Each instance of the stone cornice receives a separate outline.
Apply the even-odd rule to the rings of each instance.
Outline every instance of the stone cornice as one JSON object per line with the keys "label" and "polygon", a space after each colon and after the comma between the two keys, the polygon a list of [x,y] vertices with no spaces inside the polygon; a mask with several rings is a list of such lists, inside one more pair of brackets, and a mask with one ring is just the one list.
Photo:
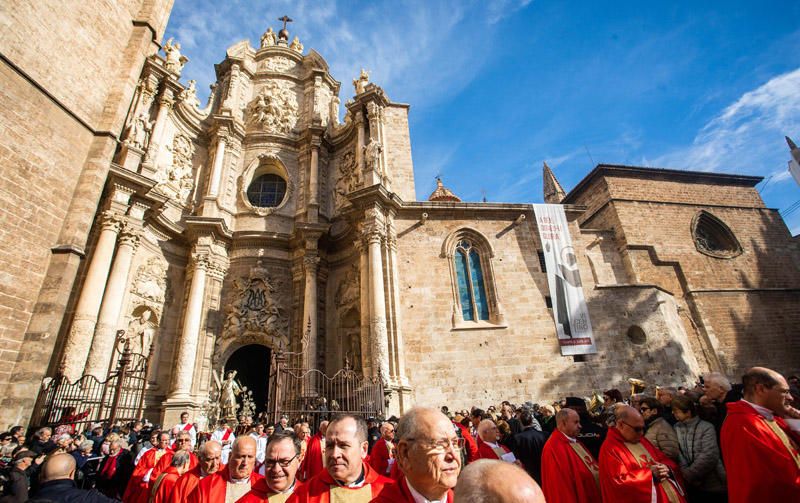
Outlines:
{"label": "stone cornice", "polygon": [[233,234],[228,228],[223,218],[216,218],[193,216],[185,218],[187,232],[192,239],[196,239],[198,236],[209,235],[228,244],[232,241]]}

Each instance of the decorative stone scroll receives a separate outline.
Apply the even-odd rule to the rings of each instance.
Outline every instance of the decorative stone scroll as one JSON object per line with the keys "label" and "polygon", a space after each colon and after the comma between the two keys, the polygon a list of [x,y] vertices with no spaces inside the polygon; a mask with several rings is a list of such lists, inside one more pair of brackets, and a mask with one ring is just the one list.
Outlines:
{"label": "decorative stone scroll", "polygon": [[138,268],[131,292],[143,299],[161,305],[165,302],[168,288],[167,273],[167,264],[160,257],[151,257],[143,264]]}
{"label": "decorative stone scroll", "polygon": [[271,71],[275,72],[288,73],[292,71],[296,68],[297,64],[294,60],[281,56],[273,56],[275,57],[270,57],[262,61],[258,66],[257,71]]}
{"label": "decorative stone scroll", "polygon": [[289,82],[272,80],[264,86],[254,100],[247,106],[248,122],[251,126],[257,127],[268,133],[281,134],[289,134],[297,124],[299,117],[298,111],[299,107],[296,95]]}
{"label": "decorative stone scroll", "polygon": [[280,294],[282,282],[269,277],[266,269],[262,267],[262,262],[258,261],[257,265],[251,269],[249,276],[234,280],[234,290],[231,300],[225,309],[225,319],[221,340],[236,339],[272,339],[273,347],[278,347],[281,343],[285,345],[288,340],[288,316],[284,301]]}
{"label": "decorative stone scroll", "polygon": [[348,204],[347,194],[359,188],[361,183],[359,170],[356,169],[356,161],[353,152],[346,152],[339,161],[339,177],[335,186],[335,203],[337,210]]}

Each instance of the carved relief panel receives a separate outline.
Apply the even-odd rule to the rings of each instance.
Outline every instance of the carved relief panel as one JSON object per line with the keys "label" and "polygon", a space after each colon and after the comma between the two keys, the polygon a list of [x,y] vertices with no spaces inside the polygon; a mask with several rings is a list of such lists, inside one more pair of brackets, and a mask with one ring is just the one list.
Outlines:
{"label": "carved relief panel", "polygon": [[291,133],[298,123],[300,109],[293,83],[285,80],[269,80],[260,88],[255,97],[247,106],[246,115],[246,121],[249,126],[268,133],[285,135]]}

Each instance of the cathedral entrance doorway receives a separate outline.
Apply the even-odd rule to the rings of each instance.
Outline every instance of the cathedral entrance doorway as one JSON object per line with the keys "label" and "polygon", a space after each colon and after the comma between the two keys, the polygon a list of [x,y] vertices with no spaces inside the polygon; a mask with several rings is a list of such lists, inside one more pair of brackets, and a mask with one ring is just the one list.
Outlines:
{"label": "cathedral entrance doorway", "polygon": [[269,382],[271,355],[271,349],[259,344],[249,344],[234,351],[225,363],[225,375],[232,370],[237,371],[236,379],[242,386],[252,391],[255,408],[255,418],[259,413],[267,411],[267,403],[269,388]]}

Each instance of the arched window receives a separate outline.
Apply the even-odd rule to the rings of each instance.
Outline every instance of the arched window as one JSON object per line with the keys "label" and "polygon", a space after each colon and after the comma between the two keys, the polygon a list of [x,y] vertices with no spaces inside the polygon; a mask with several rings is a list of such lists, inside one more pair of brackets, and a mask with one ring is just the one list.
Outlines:
{"label": "arched window", "polygon": [[453,325],[454,329],[485,328],[487,323],[498,326],[505,326],[497,294],[492,265],[493,250],[487,239],[477,231],[467,228],[462,228],[450,234],[444,241],[441,256],[449,260],[453,290]]}
{"label": "arched window", "polygon": [[728,226],[718,218],[711,214],[705,211],[700,211],[694,218],[692,226],[692,233],[696,248],[700,252],[713,257],[720,258],[732,258],[742,254],[742,248],[738,241]]}
{"label": "arched window", "polygon": [[489,320],[489,310],[479,253],[473,247],[469,240],[462,240],[458,243],[454,257],[462,315],[464,321]]}
{"label": "arched window", "polygon": [[275,174],[270,173],[259,176],[251,182],[247,190],[247,195],[248,199],[253,206],[265,208],[269,208],[277,206],[282,202],[286,193],[286,181],[281,177]]}

